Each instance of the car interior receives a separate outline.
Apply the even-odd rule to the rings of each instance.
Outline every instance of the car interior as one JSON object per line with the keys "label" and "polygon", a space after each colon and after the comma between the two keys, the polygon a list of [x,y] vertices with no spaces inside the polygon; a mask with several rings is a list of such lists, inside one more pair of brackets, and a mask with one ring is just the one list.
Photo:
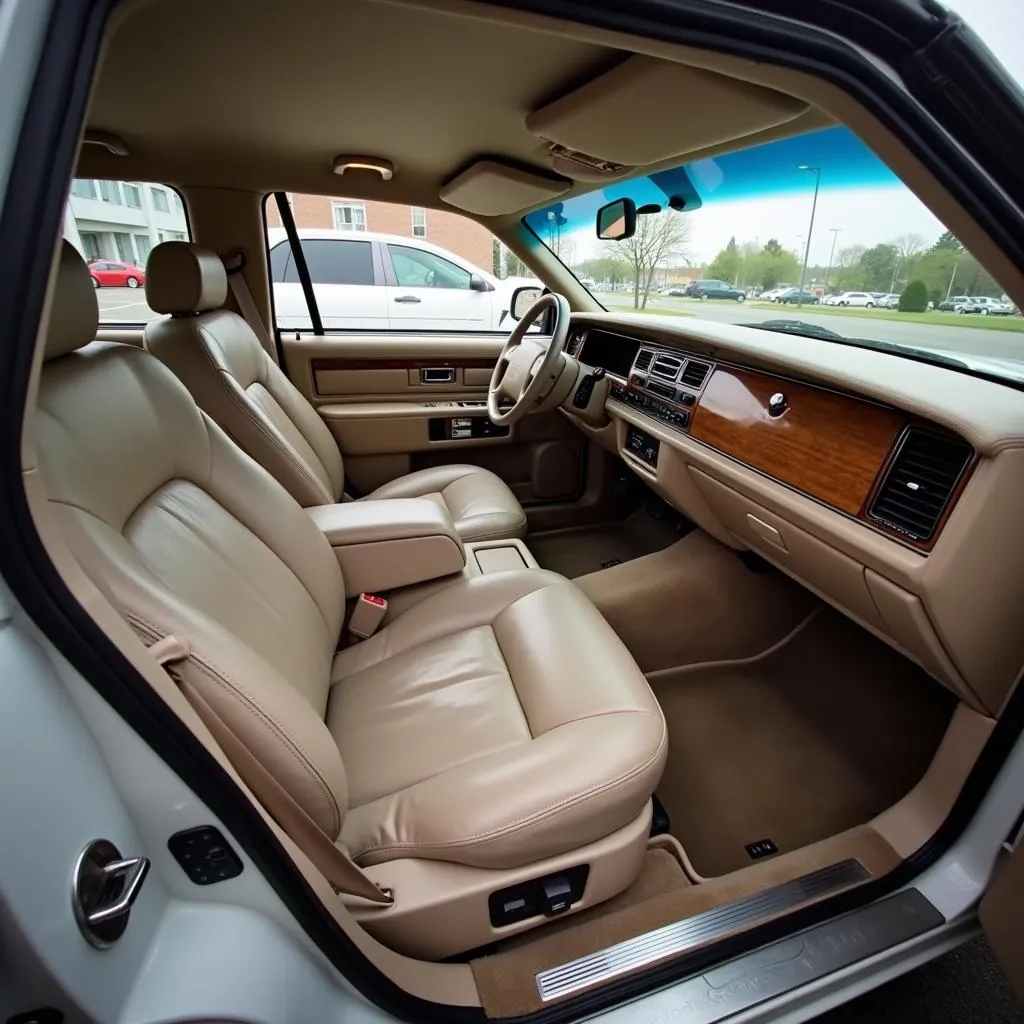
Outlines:
{"label": "car interior", "polygon": [[[1014,386],[880,351],[697,319],[606,311],[523,223],[528,212],[601,183],[841,123],[852,129],[955,232],[1021,302],[1024,280],[987,235],[890,130],[833,86],[780,67],[465,0],[152,1],[120,4],[108,32],[77,159],[79,177],[164,182],[182,195],[193,240],[158,244],[146,265],[145,298],[158,317],[145,326],[102,327],[87,265],[68,242],[55,243],[49,317],[38,342],[38,396],[26,419],[25,481],[37,527],[68,586],[150,686],[238,781],[359,953],[402,989],[442,1005],[480,1007],[491,1018],[522,1017],[651,968],[665,955],[627,945],[692,921],[691,951],[890,875],[939,831],[1007,702],[1024,662],[1016,611],[1024,597],[1024,407]],[[454,209],[479,221],[526,263],[548,290],[506,333],[274,331],[264,208],[276,193],[295,191]],[[346,153],[389,163],[394,174],[332,169]],[[665,97],[697,95],[685,118],[664,118]],[[313,832],[331,851],[313,856],[301,837]]]}

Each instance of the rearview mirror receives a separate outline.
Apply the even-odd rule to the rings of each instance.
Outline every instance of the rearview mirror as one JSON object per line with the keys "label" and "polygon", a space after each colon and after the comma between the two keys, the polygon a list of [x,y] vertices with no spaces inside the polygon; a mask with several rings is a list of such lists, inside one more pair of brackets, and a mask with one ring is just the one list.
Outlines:
{"label": "rearview mirror", "polygon": [[633,236],[636,229],[637,210],[635,202],[627,197],[607,204],[599,209],[596,216],[596,228],[597,236],[603,240],[622,240]]}
{"label": "rearview mirror", "polygon": [[510,311],[512,318],[518,321],[523,317],[532,306],[543,294],[543,288],[532,286],[521,286],[513,292]]}

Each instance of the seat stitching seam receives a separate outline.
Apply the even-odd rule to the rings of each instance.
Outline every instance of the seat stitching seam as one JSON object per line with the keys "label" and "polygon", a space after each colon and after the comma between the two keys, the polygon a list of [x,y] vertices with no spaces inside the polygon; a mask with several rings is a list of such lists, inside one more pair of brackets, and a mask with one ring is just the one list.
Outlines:
{"label": "seat stitching seam", "polygon": [[[217,667],[193,648],[187,661],[193,663],[225,692],[236,699],[256,715],[257,720],[269,731],[278,737],[297,762],[322,790],[331,810],[333,831],[337,834],[341,831],[341,816],[336,797],[301,745],[279,727],[277,723],[253,697],[241,689],[229,675]],[[132,624],[153,636],[158,640],[170,634],[138,613],[124,607],[124,614]]]}
{"label": "seat stitching seam", "polygon": [[[236,408],[285,458],[293,468],[314,485],[314,489],[318,490],[321,496],[326,495],[328,505],[332,500],[330,494],[321,482],[307,470],[295,456],[252,412],[244,401],[238,397],[224,379],[229,376],[245,392],[240,382],[229,370],[219,367],[204,343],[200,340],[200,350],[213,369],[221,390]],[[203,325],[197,325],[197,333],[201,335],[204,331]]]}
{"label": "seat stitching seam", "polygon": [[[368,846],[357,851],[354,856],[361,857],[367,854],[391,850],[442,849],[465,845],[479,841],[488,842],[501,838],[541,821],[553,812],[572,807],[593,796],[605,794],[643,773],[659,759],[667,744],[667,732],[663,732],[662,740],[654,754],[640,766],[600,786],[578,791],[560,801],[492,830],[468,835],[437,843],[391,843]],[[642,714],[652,714],[649,712],[638,712]]]}

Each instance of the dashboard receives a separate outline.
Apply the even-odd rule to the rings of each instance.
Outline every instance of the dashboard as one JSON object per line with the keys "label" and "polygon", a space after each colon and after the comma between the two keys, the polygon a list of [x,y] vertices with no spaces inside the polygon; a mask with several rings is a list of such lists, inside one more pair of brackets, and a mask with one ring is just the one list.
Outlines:
{"label": "dashboard", "polygon": [[756,551],[904,653],[980,711],[996,714],[1024,663],[1024,643],[1007,608],[1024,599],[1024,542],[1002,531],[1000,549],[985,532],[1024,512],[1024,397],[1013,388],[876,351],[702,321],[678,325],[663,316],[577,314],[567,340],[567,351],[587,367],[606,369],[605,426],[580,422],[581,429],[612,451],[664,498],[723,543]]}

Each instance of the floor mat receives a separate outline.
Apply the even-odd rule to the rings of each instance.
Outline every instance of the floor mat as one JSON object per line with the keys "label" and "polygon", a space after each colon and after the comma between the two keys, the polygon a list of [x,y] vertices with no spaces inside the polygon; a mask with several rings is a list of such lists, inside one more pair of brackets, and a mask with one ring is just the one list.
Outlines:
{"label": "floor mat", "polygon": [[724,874],[752,863],[746,845],[768,840],[781,852],[791,851],[869,820],[908,792],[924,774],[955,708],[956,698],[917,667],[835,611],[823,608],[791,639],[765,656],[745,662],[698,666],[656,676],[651,683],[664,712],[669,730],[669,759],[658,793],[670,816],[672,833],[681,841],[696,871],[706,877]]}
{"label": "floor mat", "polygon": [[612,563],[624,563],[667,547],[679,538],[674,517],[655,518],[643,509],[618,522],[530,536],[527,542],[530,550],[542,568],[573,578],[600,571]]}
{"label": "floor mat", "polygon": [[704,662],[753,657],[785,637],[820,604],[818,598],[772,567],[755,573],[732,550],[700,530],[694,530],[665,549],[575,580],[618,634],[644,672]]}

